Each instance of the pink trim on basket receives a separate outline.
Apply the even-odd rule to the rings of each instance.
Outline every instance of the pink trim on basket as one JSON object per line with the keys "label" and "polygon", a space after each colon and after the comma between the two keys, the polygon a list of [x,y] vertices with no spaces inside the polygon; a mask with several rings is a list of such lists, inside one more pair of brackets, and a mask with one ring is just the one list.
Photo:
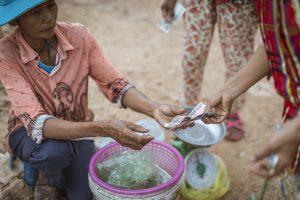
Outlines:
{"label": "pink trim on basket", "polygon": [[179,160],[179,164],[178,169],[176,173],[170,180],[165,183],[155,187],[147,189],[133,190],[123,189],[112,186],[106,183],[99,178],[98,177],[96,173],[95,168],[96,163],[99,156],[113,147],[119,146],[121,145],[116,142],[112,143],[104,147],[97,152],[95,154],[92,158],[89,164],[89,172],[92,179],[97,185],[113,193],[117,193],[118,194],[134,196],[137,195],[141,195],[154,194],[168,189],[172,187],[178,183],[183,174],[185,169],[185,165],[184,160],[182,156],[175,148],[168,144],[162,142],[156,141],[152,141],[151,143],[162,146],[166,148],[176,155],[176,156]]}

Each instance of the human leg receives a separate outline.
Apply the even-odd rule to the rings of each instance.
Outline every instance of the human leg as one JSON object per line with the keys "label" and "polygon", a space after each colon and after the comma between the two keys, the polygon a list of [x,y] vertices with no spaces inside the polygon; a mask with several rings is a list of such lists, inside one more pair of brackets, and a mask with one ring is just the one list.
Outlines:
{"label": "human leg", "polygon": [[70,200],[88,200],[93,198],[92,194],[89,187],[88,178],[89,162],[91,158],[95,152],[95,149],[94,142],[90,140],[82,140],[73,142],[78,150],[78,154],[72,161],[70,166],[63,170],[65,184],[66,186],[65,188],[67,192],[68,196]]}
{"label": "human leg", "polygon": [[191,0],[185,0],[184,4],[186,8],[186,11],[183,17],[184,26],[185,30],[185,34],[184,53],[182,62],[183,78],[183,82],[184,104],[187,105],[192,106],[196,105],[199,101],[202,83],[204,70],[213,34],[213,32],[216,20],[215,17],[215,7],[213,1]]}
{"label": "human leg", "polygon": [[[251,3],[245,4],[222,3],[217,5],[217,18],[219,30],[220,39],[226,66],[226,81],[233,76],[245,65],[252,54],[254,45],[254,40],[257,29],[257,23],[258,21],[255,10],[255,6]],[[240,118],[238,113],[244,104],[245,100],[245,94],[237,99],[233,105],[232,109],[232,113],[226,122],[227,123],[228,133],[227,140],[237,141],[243,138],[244,134],[243,125]]]}
{"label": "human leg", "polygon": [[[10,136],[9,141],[11,149],[14,155],[33,166],[35,168],[42,172],[47,177],[49,186],[57,187],[66,189],[69,199],[84,199],[91,199],[92,194],[88,187],[88,181],[87,177],[89,160],[94,152],[94,146],[93,142],[88,140],[80,141],[46,140],[44,140],[42,144],[38,145],[27,135],[27,131],[23,126]],[[69,180],[79,181],[74,184]],[[67,171],[72,169],[72,172]],[[77,196],[73,197],[75,193]],[[86,176],[82,175],[86,173]],[[71,177],[72,175],[76,177]]]}

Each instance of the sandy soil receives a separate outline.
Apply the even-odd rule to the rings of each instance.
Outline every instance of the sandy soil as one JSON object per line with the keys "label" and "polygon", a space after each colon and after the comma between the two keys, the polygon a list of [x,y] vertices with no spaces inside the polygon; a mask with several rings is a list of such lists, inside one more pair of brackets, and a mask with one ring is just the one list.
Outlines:
{"label": "sandy soil", "polygon": [[[88,26],[111,61],[116,67],[123,74],[142,91],[146,93],[151,99],[161,102],[180,105],[180,68],[183,38],[183,30],[181,22],[174,26],[171,32],[167,35],[163,34],[154,24],[161,18],[160,11],[161,0],[89,0],[61,1],[60,14],[60,19],[65,21],[82,23]],[[231,191],[223,198],[227,200],[246,200],[250,192],[259,192],[264,181],[249,174],[249,157],[255,148],[265,143],[272,132],[272,128],[275,123],[280,121],[281,105],[281,99],[276,96],[270,84],[265,79],[248,92],[248,100],[242,111],[242,117],[246,126],[246,137],[243,141],[236,143],[223,142],[209,149],[223,158],[227,166],[231,180]],[[97,120],[102,119],[115,118],[134,121],[145,117],[128,110],[121,110],[108,102],[98,90],[95,83],[91,80],[89,94],[89,106],[94,111]],[[221,87],[224,80],[224,63],[219,45],[217,32],[213,41],[205,74],[202,96],[207,96],[215,92],[217,88]],[[0,121],[1,134],[5,132],[6,115],[1,115]],[[0,112],[6,108],[6,103],[0,103]],[[273,190],[268,193],[268,199],[274,199]],[[1,93],[0,102],[7,98]]]}

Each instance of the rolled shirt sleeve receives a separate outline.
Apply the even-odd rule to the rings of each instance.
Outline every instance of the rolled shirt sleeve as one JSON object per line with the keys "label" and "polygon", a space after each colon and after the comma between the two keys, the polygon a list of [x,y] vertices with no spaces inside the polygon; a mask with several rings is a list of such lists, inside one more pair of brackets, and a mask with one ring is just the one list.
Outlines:
{"label": "rolled shirt sleeve", "polygon": [[38,144],[41,144],[44,139],[43,132],[44,122],[45,124],[46,120],[51,119],[56,117],[50,115],[44,114],[39,116],[38,116],[35,121],[33,125],[31,136],[34,141]]}
{"label": "rolled shirt sleeve", "polygon": [[[121,101],[122,101],[123,96],[126,92],[129,89],[133,87],[128,88],[129,82],[116,71],[113,66],[108,60],[105,56],[97,43],[96,39],[90,34],[87,29],[87,41],[91,44],[89,49],[90,69],[89,68],[90,75],[95,81],[102,92],[111,102],[116,103],[122,105]],[[126,90],[122,90],[125,88]]]}
{"label": "rolled shirt sleeve", "polygon": [[53,117],[51,116],[47,116],[43,107],[39,102],[32,88],[28,83],[24,77],[20,68],[15,64],[13,62],[0,59],[0,79],[6,90],[12,105],[12,111],[14,114],[22,123],[26,128],[29,136],[34,140],[39,143],[42,141],[43,137],[42,131],[43,129],[44,121]]}
{"label": "rolled shirt sleeve", "polygon": [[135,88],[135,85],[130,83],[128,84],[124,87],[123,88],[119,93],[118,97],[117,98],[117,103],[120,108],[124,108],[124,109],[128,108],[123,104],[122,100],[123,102],[123,98],[127,91],[132,88]]}

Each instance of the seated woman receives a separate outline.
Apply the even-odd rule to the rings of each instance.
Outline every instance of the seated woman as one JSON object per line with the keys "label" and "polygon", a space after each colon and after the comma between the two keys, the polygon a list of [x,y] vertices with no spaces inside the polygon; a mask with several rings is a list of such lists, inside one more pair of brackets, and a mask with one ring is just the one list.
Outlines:
{"label": "seated woman", "polygon": [[0,40],[0,79],[6,89],[12,104],[8,128],[9,132],[4,141],[6,148],[17,157],[44,173],[48,179],[48,185],[65,188],[69,199],[93,199],[88,186],[88,167],[89,161],[94,152],[94,145],[92,140],[75,140],[81,138],[102,136],[111,137],[123,145],[135,149],[140,149],[153,139],[150,135],[140,136],[134,132],[148,132],[144,128],[129,122],[117,120],[103,120],[94,122],[90,121],[91,113],[88,109],[88,81],[89,77],[95,80],[101,91],[109,100],[125,108],[127,107],[156,119],[162,125],[169,121],[173,117],[185,111],[173,106],[155,103],[147,98],[117,72],[106,58],[94,38],[84,26],[78,24],[62,23],[57,23],[58,6],[54,0],[34,0],[30,1],[18,0],[0,0],[0,25],[9,24],[17,27],[14,33]]}

